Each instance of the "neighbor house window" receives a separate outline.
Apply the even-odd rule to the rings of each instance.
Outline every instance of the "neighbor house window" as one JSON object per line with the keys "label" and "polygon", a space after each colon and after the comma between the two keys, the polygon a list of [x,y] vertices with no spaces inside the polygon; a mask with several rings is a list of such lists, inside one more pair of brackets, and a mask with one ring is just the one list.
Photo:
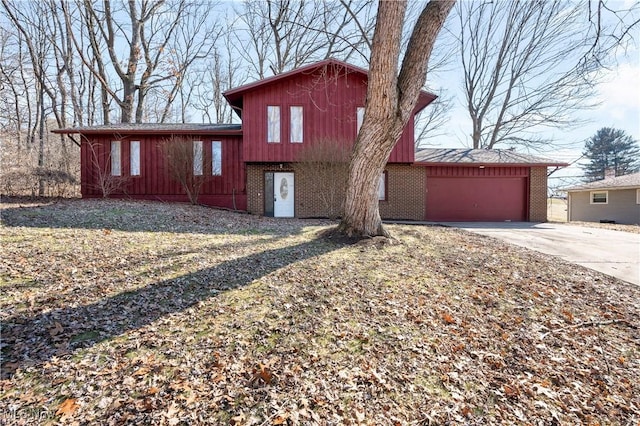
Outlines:
{"label": "neighbor house window", "polygon": [[130,146],[130,176],[140,176],[141,172],[140,163],[140,141],[131,141]]}
{"label": "neighbor house window", "polygon": [[303,106],[290,106],[290,143],[303,143]]}
{"label": "neighbor house window", "polygon": [[365,109],[364,107],[357,107],[356,114],[356,118],[357,130],[356,134],[358,134],[362,125],[364,117],[364,113]]}
{"label": "neighbor house window", "polygon": [[378,200],[380,201],[384,201],[387,199],[386,186],[387,175],[384,171],[379,178],[378,193]]}
{"label": "neighbor house window", "polygon": [[606,191],[594,191],[590,193],[590,203],[593,204],[608,204],[608,192]]}
{"label": "neighbor house window", "polygon": [[267,142],[272,143],[280,143],[280,106],[267,106],[267,121],[268,119],[267,128]]}
{"label": "neighbor house window", "polygon": [[212,141],[212,176],[222,176],[222,141]]}
{"label": "neighbor house window", "polygon": [[640,189],[637,189],[636,192],[636,204],[640,204]]}
{"label": "neighbor house window", "polygon": [[111,150],[110,154],[111,162],[111,176],[121,176],[121,141],[111,141]]}
{"label": "neighbor house window", "polygon": [[194,176],[199,176],[203,175],[203,141],[193,141],[193,172]]}

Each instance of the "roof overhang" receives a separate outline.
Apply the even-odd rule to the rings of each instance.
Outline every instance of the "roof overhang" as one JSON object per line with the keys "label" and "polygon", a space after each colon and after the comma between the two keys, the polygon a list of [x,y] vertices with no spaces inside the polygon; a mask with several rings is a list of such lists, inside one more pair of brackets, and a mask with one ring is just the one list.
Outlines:
{"label": "roof overhang", "polygon": [[[298,74],[310,74],[319,69],[329,66],[340,67],[348,72],[360,74],[368,80],[368,70],[332,58],[304,66],[250,83],[224,92],[223,95],[228,102],[241,118],[243,105],[243,98],[244,94],[257,88],[284,80]],[[414,110],[414,114],[418,113],[437,98],[437,95],[426,91],[421,91]]]}
{"label": "roof overhang", "polygon": [[564,189],[560,189],[561,191],[570,192],[593,192],[604,191],[625,190],[629,190],[640,189],[640,186],[636,185],[630,186],[620,186],[604,187],[588,188],[574,189],[568,188]]}
{"label": "roof overhang", "polygon": [[439,162],[417,161],[413,164],[420,166],[428,166],[432,167],[443,166],[470,167],[476,168],[493,167],[566,167],[570,165],[567,163],[554,162],[544,163],[525,163],[527,162],[519,163],[511,163],[505,162],[501,163],[489,162],[465,163],[457,162]]}
{"label": "roof overhang", "polygon": [[62,134],[99,135],[159,135],[163,136],[178,135],[208,135],[231,136],[242,136],[242,128],[219,128],[203,126],[191,127],[188,126],[184,127],[177,126],[167,127],[127,126],[117,127],[119,126],[88,126],[84,127],[58,129],[52,130],[53,133]]}

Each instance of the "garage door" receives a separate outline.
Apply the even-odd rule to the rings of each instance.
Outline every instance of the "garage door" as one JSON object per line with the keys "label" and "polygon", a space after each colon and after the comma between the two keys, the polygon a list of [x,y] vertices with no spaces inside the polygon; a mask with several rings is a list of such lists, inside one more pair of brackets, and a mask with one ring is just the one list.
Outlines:
{"label": "garage door", "polygon": [[426,220],[433,221],[527,221],[527,179],[523,177],[440,177],[428,176],[427,181],[426,208]]}

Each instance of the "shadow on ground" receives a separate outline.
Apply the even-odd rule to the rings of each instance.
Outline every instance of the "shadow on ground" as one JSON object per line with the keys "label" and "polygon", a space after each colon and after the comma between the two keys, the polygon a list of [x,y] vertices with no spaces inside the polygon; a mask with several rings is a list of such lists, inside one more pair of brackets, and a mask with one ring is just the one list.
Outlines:
{"label": "shadow on ground", "polygon": [[[259,252],[241,258],[223,262],[216,266],[173,279],[158,282],[137,290],[118,294],[87,305],[57,309],[32,315],[18,315],[5,319],[2,325],[3,355],[2,378],[10,378],[17,368],[41,364],[55,356],[63,356],[78,348],[91,346],[97,343],[145,326],[166,315],[182,311],[199,302],[214,297],[223,292],[244,286],[278,269],[344,247],[343,242],[336,242],[319,235],[316,239],[295,245]],[[60,324],[60,334],[52,332],[51,325]],[[72,335],[67,334],[66,330],[72,330]]]}
{"label": "shadow on ground", "polygon": [[128,232],[163,232],[217,234],[258,234],[281,233],[289,235],[299,233],[302,227],[315,224],[325,225],[332,223],[327,220],[276,219],[185,203],[170,203],[155,201],[107,199],[38,199],[34,201],[2,198],[0,213],[0,223],[7,227],[21,227],[71,229],[107,229]]}

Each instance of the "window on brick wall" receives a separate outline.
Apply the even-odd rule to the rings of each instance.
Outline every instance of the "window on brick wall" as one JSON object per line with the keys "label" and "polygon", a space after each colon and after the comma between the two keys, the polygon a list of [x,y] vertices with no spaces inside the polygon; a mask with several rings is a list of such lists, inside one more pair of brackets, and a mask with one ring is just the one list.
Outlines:
{"label": "window on brick wall", "polygon": [[381,201],[386,201],[387,199],[387,173],[386,171],[381,174],[381,175],[379,179],[378,190],[378,200]]}

